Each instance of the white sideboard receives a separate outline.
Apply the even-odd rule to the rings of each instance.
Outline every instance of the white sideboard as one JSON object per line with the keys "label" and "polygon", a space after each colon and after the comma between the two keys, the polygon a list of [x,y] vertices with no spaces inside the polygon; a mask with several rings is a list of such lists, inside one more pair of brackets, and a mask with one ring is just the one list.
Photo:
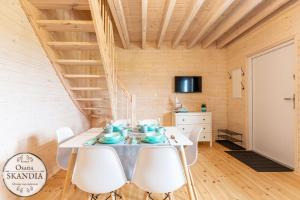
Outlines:
{"label": "white sideboard", "polygon": [[201,141],[210,142],[210,146],[212,146],[212,113],[210,112],[189,112],[185,113],[174,113],[173,116],[173,125],[177,126],[182,133],[188,135],[189,135],[191,131],[197,128],[201,131],[199,141]]}

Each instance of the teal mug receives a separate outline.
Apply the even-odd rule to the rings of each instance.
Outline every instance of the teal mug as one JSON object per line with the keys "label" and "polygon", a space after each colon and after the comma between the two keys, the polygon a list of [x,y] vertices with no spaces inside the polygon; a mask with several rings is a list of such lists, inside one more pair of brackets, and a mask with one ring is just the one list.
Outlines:
{"label": "teal mug", "polygon": [[105,126],[104,132],[107,133],[112,133],[113,131],[113,126],[107,126],[106,128]]}
{"label": "teal mug", "polygon": [[113,132],[118,132],[122,130],[123,128],[123,126],[121,125],[115,125],[111,126],[113,127]]}
{"label": "teal mug", "polygon": [[157,133],[162,134],[165,132],[165,128],[163,127],[157,127],[155,130]]}
{"label": "teal mug", "polygon": [[128,135],[128,129],[126,128],[124,128],[120,130],[120,134],[124,137],[127,137]]}
{"label": "teal mug", "polygon": [[148,131],[148,125],[144,124],[146,125],[142,125],[140,129],[140,132],[145,133],[149,132]]}
{"label": "teal mug", "polygon": [[155,131],[156,129],[156,125],[149,125],[148,127],[148,131]]}

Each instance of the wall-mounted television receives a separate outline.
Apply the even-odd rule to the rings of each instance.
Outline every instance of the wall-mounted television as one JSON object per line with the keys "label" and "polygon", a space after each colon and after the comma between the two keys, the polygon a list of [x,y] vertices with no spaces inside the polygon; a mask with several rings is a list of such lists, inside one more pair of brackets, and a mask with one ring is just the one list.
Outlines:
{"label": "wall-mounted television", "polygon": [[200,76],[175,76],[175,92],[178,93],[193,93],[202,92],[202,77]]}

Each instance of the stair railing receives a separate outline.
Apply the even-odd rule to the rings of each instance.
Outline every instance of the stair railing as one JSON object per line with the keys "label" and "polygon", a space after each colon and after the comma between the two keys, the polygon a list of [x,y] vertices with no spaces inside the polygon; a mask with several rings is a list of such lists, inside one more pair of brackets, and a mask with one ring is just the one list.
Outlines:
{"label": "stair railing", "polygon": [[112,117],[113,120],[118,119],[125,118],[133,123],[135,119],[135,95],[130,94],[124,85],[119,81],[117,77],[116,60],[115,48],[113,28],[112,20],[110,19],[109,8],[106,0],[89,0],[90,7],[93,20],[99,48],[107,81],[107,85],[110,98]]}
{"label": "stair railing", "polygon": [[124,119],[128,120],[131,124],[133,126],[135,122],[136,118],[136,109],[135,111],[136,105],[136,96],[130,93],[129,92],[121,81],[118,78],[117,85],[117,115],[116,119]]}

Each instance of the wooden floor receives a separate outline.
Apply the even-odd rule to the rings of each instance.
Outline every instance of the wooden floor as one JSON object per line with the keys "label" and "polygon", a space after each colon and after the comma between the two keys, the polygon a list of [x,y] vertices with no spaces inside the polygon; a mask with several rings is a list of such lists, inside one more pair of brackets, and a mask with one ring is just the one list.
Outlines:
{"label": "wooden floor", "polygon": [[[199,158],[197,163],[192,167],[192,171],[196,184],[200,199],[227,200],[227,199],[234,200],[286,200],[284,199],[296,200],[300,200],[300,177],[291,172],[277,173],[258,173],[241,163],[224,152],[226,149],[218,144],[214,144],[212,148],[205,144],[201,144],[199,147]],[[36,200],[54,200],[58,199],[62,188],[65,173],[61,171],[51,178],[50,178],[43,190],[39,194],[27,199]],[[131,184],[124,187],[122,190],[126,197],[126,200],[138,200],[143,199],[143,192],[135,186]],[[87,199],[87,194],[77,189],[71,189],[68,195],[68,199]],[[184,200],[188,199],[187,192],[184,187],[175,193],[176,200]],[[160,195],[154,195],[154,199],[162,199]],[[104,195],[97,198],[100,200],[106,199]]]}

